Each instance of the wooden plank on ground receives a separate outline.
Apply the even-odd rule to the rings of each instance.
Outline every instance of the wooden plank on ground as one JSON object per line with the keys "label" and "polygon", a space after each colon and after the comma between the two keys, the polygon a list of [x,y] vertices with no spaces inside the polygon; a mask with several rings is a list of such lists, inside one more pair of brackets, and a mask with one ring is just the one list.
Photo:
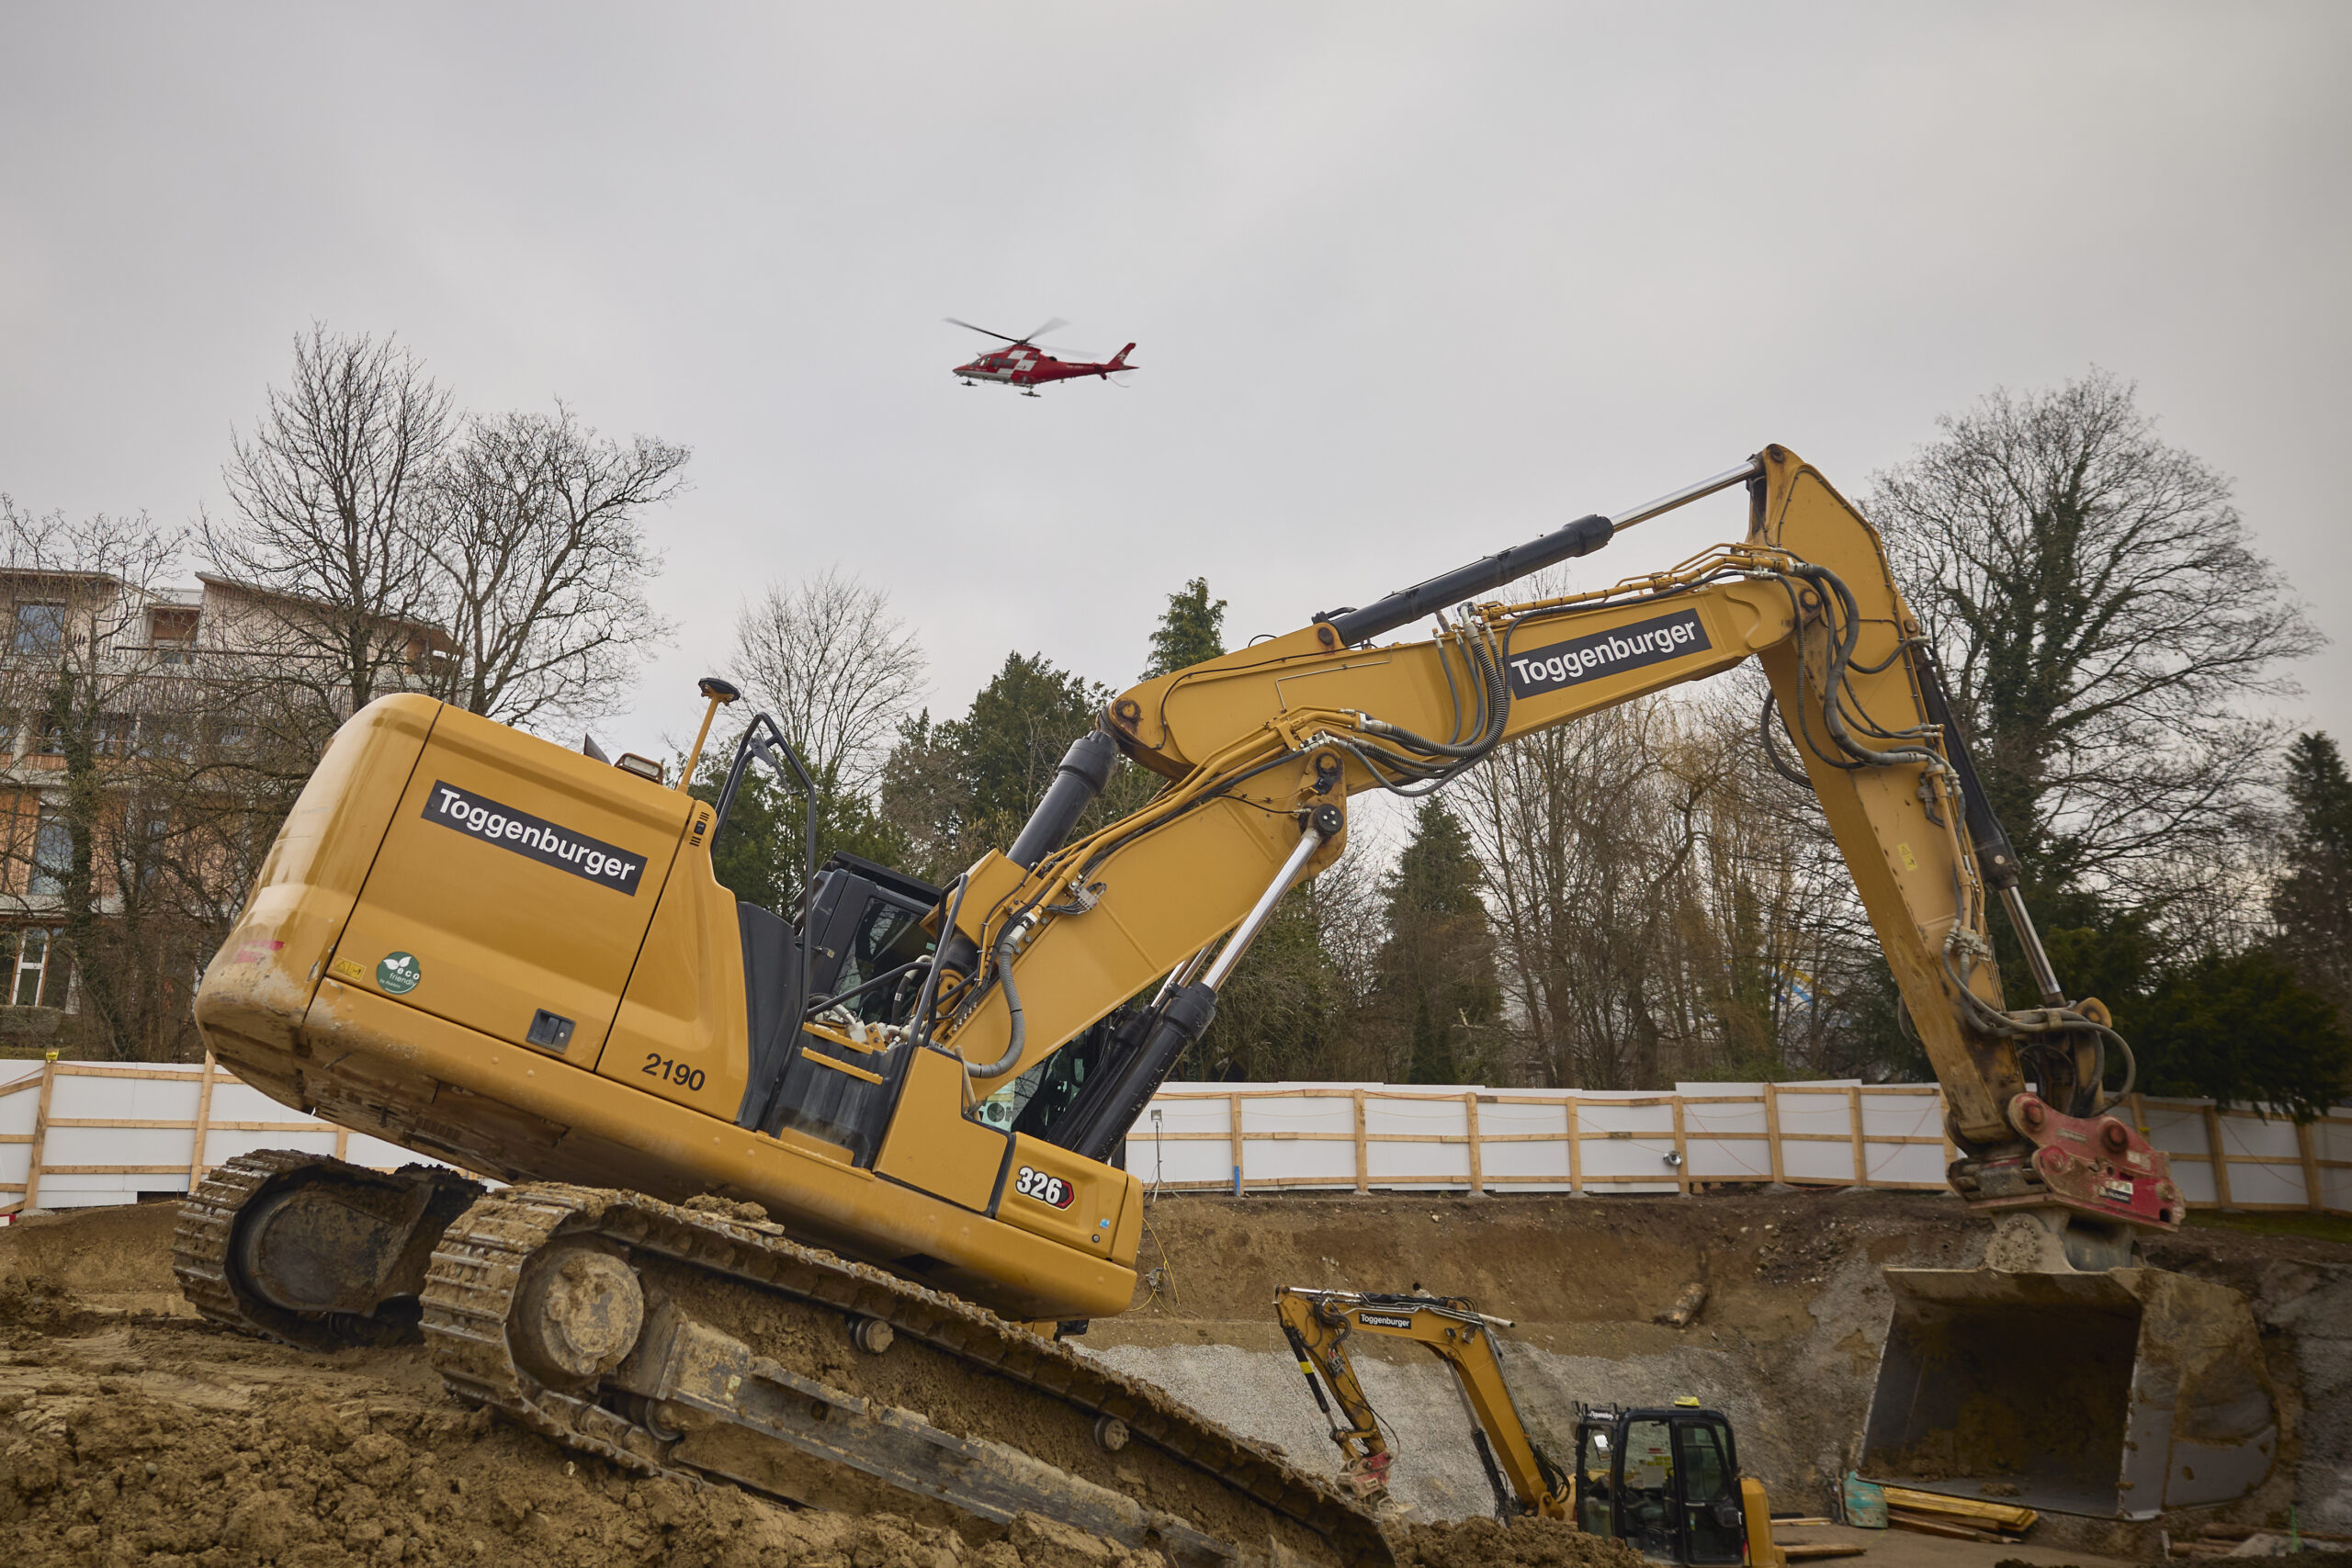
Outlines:
{"label": "wooden plank on ground", "polygon": [[1887,1513],[1891,1527],[1949,1539],[1984,1542],[1995,1542],[2001,1539],[1995,1534],[1947,1520],[1939,1519],[1890,1507]]}
{"label": "wooden plank on ground", "polygon": [[2017,1531],[2030,1529],[2039,1517],[2034,1509],[2019,1505],[1932,1493],[1888,1484],[1883,1488],[1888,1506],[1920,1513],[1959,1516],[1987,1522],[1997,1529]]}

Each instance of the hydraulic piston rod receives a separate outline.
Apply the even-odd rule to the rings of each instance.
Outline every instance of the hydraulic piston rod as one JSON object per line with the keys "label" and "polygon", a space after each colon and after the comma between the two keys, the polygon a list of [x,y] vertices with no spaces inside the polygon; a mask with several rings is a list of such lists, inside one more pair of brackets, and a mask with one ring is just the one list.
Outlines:
{"label": "hydraulic piston rod", "polygon": [[1606,546],[1616,532],[1763,474],[1762,460],[1752,458],[1741,466],[1681,488],[1610,518],[1596,514],[1581,517],[1551,533],[1439,575],[1363,607],[1319,612],[1315,618],[1332,626],[1343,644],[1359,644],[1566,559],[1589,554]]}
{"label": "hydraulic piston rod", "polygon": [[1089,1158],[1103,1159],[1123,1137],[1172,1069],[1185,1049],[1204,1032],[1215,1016],[1217,990],[1316,851],[1338,827],[1336,808],[1324,807],[1334,818],[1329,826],[1312,821],[1266,889],[1199,980],[1176,985],[1172,992],[1121,1031],[1120,1054],[1102,1075],[1085,1087],[1067,1115],[1057,1142]]}

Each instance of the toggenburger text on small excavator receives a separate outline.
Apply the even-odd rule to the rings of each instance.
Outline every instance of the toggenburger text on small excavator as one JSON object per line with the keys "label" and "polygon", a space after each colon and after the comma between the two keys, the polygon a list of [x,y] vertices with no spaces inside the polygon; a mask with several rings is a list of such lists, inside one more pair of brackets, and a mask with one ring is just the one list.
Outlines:
{"label": "toggenburger text on small excavator", "polygon": [[[1781,716],[1768,729],[1822,805],[1949,1103],[1954,1189],[1999,1222],[1985,1270],[1902,1272],[1864,1462],[1968,1485],[1997,1474],[2035,1506],[2121,1515],[2240,1495],[2267,1471],[2275,1433],[2247,1304],[2230,1291],[2136,1265],[2134,1238],[2177,1228],[2186,1209],[2162,1153],[2114,1108],[2130,1055],[2096,1001],[2069,1003],[2027,919],[2011,846],[1984,799],[1930,651],[1868,523],[1794,453],[1771,446],[1736,468],[1614,517],[1586,516],[1534,541],[1127,691],[1074,746],[1022,833],[942,887],[836,854],[790,916],[736,901],[710,860],[747,769],[798,770],[787,739],[764,715],[747,726],[716,803],[412,694],[379,698],[345,724],[300,795],[196,999],[203,1037],[224,1066],[277,1100],[515,1185],[493,1193],[437,1169],[380,1174],[303,1155],[249,1156],[211,1174],[183,1210],[176,1267],[189,1299],[215,1319],[309,1345],[422,1336],[449,1387],[557,1439],[636,1469],[711,1475],[815,1503],[874,1492],[989,1520],[1027,1507],[1193,1562],[1384,1555],[1374,1520],[1335,1489],[1056,1341],[1052,1325],[1121,1312],[1133,1296],[1142,1190],[1112,1159],[1285,891],[1342,854],[1354,795],[1432,789],[1516,737],[1758,659]],[[1509,604],[1478,597],[1674,507],[1736,486],[1747,492],[1746,538],[1607,590]],[[1122,755],[1167,781],[1147,806],[1072,840],[1072,829]],[[2042,994],[2023,1010],[2003,1001],[1990,944],[1993,907],[2004,905]],[[1430,616],[1430,634],[1380,641]]]}

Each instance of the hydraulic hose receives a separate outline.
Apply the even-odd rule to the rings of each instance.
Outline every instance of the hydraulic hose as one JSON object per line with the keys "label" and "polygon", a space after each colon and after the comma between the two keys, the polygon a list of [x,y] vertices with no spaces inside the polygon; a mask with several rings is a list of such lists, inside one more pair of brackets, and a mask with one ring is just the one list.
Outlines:
{"label": "hydraulic hose", "polygon": [[1013,952],[1000,939],[996,966],[998,980],[1007,1001],[1010,1021],[1008,1043],[1004,1052],[997,1060],[987,1064],[964,1063],[967,1078],[977,1080],[997,1077],[1019,1061],[1025,1043],[1025,1024],[1023,1008],[1012,973]]}

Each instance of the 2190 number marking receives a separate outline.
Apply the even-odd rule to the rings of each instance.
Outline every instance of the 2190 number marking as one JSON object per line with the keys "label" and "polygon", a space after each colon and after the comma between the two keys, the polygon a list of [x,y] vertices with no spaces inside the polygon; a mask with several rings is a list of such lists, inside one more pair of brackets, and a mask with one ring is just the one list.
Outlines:
{"label": "2190 number marking", "polygon": [[1018,1170],[1014,1190],[1016,1193],[1058,1209],[1068,1209],[1074,1199],[1074,1190],[1064,1179],[1023,1165]]}
{"label": "2190 number marking", "polygon": [[658,1053],[649,1053],[641,1071],[645,1074],[686,1089],[691,1092],[700,1092],[706,1085],[706,1075],[702,1069],[692,1067],[682,1062],[660,1056]]}

